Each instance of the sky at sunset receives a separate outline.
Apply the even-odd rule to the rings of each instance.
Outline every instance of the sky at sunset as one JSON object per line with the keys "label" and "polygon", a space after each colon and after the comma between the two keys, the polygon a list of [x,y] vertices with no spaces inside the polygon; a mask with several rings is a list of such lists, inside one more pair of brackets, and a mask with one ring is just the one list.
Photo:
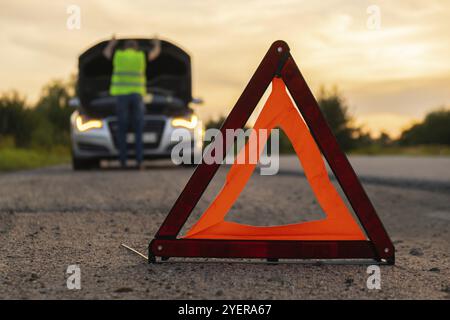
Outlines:
{"label": "sky at sunset", "polygon": [[[193,63],[194,96],[204,98],[205,104],[197,107],[203,120],[227,114],[240,94],[271,43],[279,38],[285,40],[291,48],[291,52],[314,93],[318,93],[321,86],[329,87],[336,86],[346,99],[350,111],[357,121],[375,133],[385,130],[394,135],[413,121],[422,118],[429,110],[442,106],[450,106],[450,1],[428,1],[408,0],[386,1],[341,1],[335,0],[313,1],[290,0],[216,1],[199,0],[149,1],[83,1],[79,0],[63,1],[0,1],[0,92],[16,89],[28,97],[28,101],[33,102],[39,95],[41,87],[51,79],[67,79],[70,74],[76,72],[77,56],[90,46],[115,34],[119,37],[141,36],[150,37],[156,34],[163,39],[175,42],[191,54]],[[69,30],[66,25],[67,8],[71,3],[81,8],[81,29]],[[379,8],[379,24],[373,27],[374,7]]]}

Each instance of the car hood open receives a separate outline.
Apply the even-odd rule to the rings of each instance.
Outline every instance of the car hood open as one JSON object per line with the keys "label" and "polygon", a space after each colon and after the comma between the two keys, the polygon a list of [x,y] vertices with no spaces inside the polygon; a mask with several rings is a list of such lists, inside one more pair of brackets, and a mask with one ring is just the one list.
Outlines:
{"label": "car hood open", "polygon": [[[147,83],[147,92],[158,99],[151,99],[146,103],[148,112],[152,113],[158,110],[187,108],[192,99],[191,67],[190,56],[183,50],[177,46],[167,41],[161,41],[161,53],[159,57],[153,61],[147,63],[146,73]],[[81,109],[83,112],[95,115],[105,115],[114,113],[114,100],[109,94],[109,90],[112,71],[112,62],[103,55],[103,51],[109,41],[102,41],[88,49],[79,56],[79,69],[77,87],[77,94],[81,103]],[[140,49],[147,53],[152,47],[151,39],[141,39],[135,39],[138,43]],[[116,48],[122,48],[126,39],[120,39],[117,44]]]}

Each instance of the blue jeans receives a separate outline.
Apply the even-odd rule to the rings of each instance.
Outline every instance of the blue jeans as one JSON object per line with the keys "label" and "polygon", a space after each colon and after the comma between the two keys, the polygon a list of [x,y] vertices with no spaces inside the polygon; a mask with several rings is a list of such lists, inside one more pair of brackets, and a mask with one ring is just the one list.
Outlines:
{"label": "blue jeans", "polygon": [[143,147],[142,136],[144,120],[145,107],[143,103],[141,95],[136,93],[131,94],[117,96],[118,135],[117,139],[119,147],[119,157],[122,168],[126,166],[127,154],[127,144],[126,137],[130,122],[135,134],[135,144],[136,160],[139,166],[142,162],[143,154]]}

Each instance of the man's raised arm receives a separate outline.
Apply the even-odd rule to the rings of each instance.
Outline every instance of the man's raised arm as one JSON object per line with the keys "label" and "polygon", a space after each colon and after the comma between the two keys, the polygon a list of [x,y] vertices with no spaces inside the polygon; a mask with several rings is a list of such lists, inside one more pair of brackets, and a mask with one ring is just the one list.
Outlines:
{"label": "man's raised arm", "polygon": [[104,50],[103,49],[103,54],[107,59],[111,60],[112,58],[113,53],[114,49],[117,44],[118,40],[116,39],[114,35],[113,35],[111,39],[108,43]]}
{"label": "man's raised arm", "polygon": [[159,55],[161,51],[161,42],[158,38],[152,40],[153,46],[152,50],[148,52],[148,60],[151,61],[157,58]]}

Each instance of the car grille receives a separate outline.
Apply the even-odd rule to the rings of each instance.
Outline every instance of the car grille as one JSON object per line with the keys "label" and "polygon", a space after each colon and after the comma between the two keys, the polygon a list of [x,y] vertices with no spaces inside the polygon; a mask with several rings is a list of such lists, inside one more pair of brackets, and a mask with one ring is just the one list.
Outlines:
{"label": "car grille", "polygon": [[82,151],[92,152],[103,153],[107,153],[110,151],[105,146],[89,143],[85,143],[81,142],[79,143],[78,144],[78,148]]}
{"label": "car grille", "polygon": [[[143,142],[143,149],[153,149],[158,148],[160,143],[166,120],[156,119],[145,119],[144,122],[143,133],[156,133],[156,141],[151,143]],[[118,120],[110,120],[108,124],[109,124],[109,129],[111,133],[115,147],[118,148]],[[127,143],[127,148],[131,149],[135,147],[135,143]],[[128,130],[129,134],[135,132],[131,126]]]}

